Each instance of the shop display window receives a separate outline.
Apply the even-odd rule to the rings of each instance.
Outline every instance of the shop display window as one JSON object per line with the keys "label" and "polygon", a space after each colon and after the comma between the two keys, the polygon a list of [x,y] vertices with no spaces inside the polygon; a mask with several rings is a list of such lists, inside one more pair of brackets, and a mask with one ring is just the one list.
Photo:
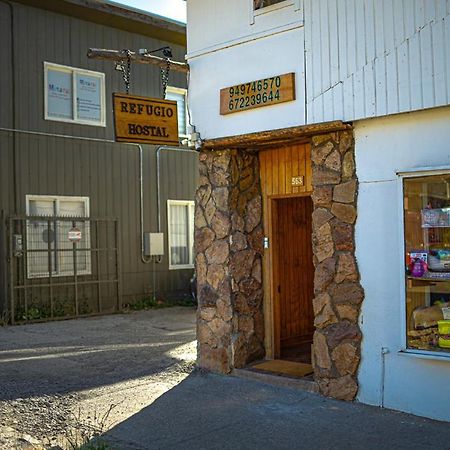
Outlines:
{"label": "shop display window", "polygon": [[407,347],[413,349],[446,352],[450,355],[450,172],[449,174],[418,177],[404,179],[404,204],[406,292]]}

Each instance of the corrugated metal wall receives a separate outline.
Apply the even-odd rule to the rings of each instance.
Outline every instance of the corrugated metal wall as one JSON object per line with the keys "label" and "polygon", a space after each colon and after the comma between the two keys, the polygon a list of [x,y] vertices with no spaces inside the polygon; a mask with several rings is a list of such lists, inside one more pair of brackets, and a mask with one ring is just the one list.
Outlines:
{"label": "corrugated metal wall", "polygon": [[304,0],[306,67],[307,77],[307,122],[313,123],[337,119],[349,121],[361,118],[378,116],[446,105],[450,103],[450,0]]}
{"label": "corrugated metal wall", "polygon": [[[86,54],[88,47],[121,49],[158,48],[168,43],[15,3],[13,3],[13,29],[11,25],[9,6],[0,1],[0,39],[2,43],[2,68],[0,72],[0,127],[103,139],[113,139],[111,92],[125,91],[120,72],[114,71],[114,63],[88,60]],[[124,301],[136,296],[141,296],[152,290],[151,266],[142,264],[140,256],[139,205],[139,157],[137,147],[116,144],[0,132],[0,209],[6,215],[25,212],[25,195],[33,194],[89,196],[91,216],[119,217],[122,234],[122,261]],[[106,79],[107,127],[85,126],[44,120],[44,61],[103,72]],[[194,199],[197,171],[197,154],[163,152],[161,156],[161,177],[164,182],[161,189],[162,219],[162,231],[167,231],[165,204],[167,199]],[[156,200],[156,147],[144,145],[144,222],[146,231],[157,231]],[[159,68],[152,66],[133,64],[130,93],[138,95],[161,97],[162,93]],[[157,266],[159,290],[164,291],[187,290],[192,270],[168,271],[167,257]],[[184,74],[171,73],[169,85],[186,87],[186,79]],[[184,61],[185,48],[170,43],[176,60]],[[13,158],[16,159],[17,211],[14,206]],[[10,58],[12,46],[15,58]]]}

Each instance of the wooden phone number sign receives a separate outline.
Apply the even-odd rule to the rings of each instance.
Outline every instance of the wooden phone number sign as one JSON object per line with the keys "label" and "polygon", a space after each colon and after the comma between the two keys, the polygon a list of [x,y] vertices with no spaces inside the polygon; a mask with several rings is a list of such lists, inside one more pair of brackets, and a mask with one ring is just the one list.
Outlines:
{"label": "wooden phone number sign", "polygon": [[237,85],[221,89],[220,94],[220,115],[230,114],[242,111],[271,105],[295,100],[295,73],[286,74],[258,80]]}

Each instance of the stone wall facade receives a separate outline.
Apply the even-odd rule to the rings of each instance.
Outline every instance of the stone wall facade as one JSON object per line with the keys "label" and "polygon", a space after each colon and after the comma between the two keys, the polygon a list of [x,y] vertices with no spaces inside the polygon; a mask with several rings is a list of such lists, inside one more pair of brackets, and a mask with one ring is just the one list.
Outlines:
{"label": "stone wall facade", "polygon": [[313,137],[311,150],[313,192],[312,197],[314,206],[313,217],[313,248],[315,272],[314,285],[315,297],[313,301],[316,330],[314,336],[314,362],[315,378],[322,394],[344,400],[354,400],[358,389],[357,374],[360,358],[361,333],[358,323],[360,308],[364,295],[355,257],[354,225],[357,217],[357,202],[358,182],[356,176],[353,131],[344,131]]}
{"label": "stone wall facade", "polygon": [[196,197],[195,224],[195,241],[198,301],[199,301],[197,327],[198,351],[198,363],[201,368],[227,374],[234,368],[243,367],[251,361],[264,357],[264,335],[262,273],[262,242],[263,238],[262,217],[262,200],[259,179],[258,154],[239,150],[222,150],[213,152],[203,151],[200,155],[200,177]]}
{"label": "stone wall facade", "polygon": [[[262,267],[263,242],[262,207],[258,156],[256,152],[241,150],[204,151],[200,155],[200,178],[196,197],[195,230],[196,263],[199,302],[197,326],[198,348],[198,362],[200,367],[222,373],[228,373],[264,356],[264,333]],[[357,371],[359,366],[361,333],[358,324],[360,308],[364,295],[355,258],[354,226],[357,214],[358,181],[356,177],[353,132],[348,130],[313,136],[311,145],[313,217],[313,232],[312,241],[315,267],[313,304],[315,323],[313,364],[316,382],[324,395],[346,400],[353,400],[358,390]]]}

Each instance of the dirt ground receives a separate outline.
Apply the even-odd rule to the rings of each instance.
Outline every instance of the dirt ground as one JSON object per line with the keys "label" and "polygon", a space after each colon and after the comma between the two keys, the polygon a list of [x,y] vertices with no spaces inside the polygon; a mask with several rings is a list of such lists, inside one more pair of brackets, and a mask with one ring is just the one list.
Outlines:
{"label": "dirt ground", "polygon": [[74,448],[93,434],[104,432],[146,407],[189,375],[194,368],[196,353],[195,328],[195,309],[187,307],[175,307],[163,309],[143,311],[102,317],[0,328],[0,449],[49,448],[59,445],[63,448]]}

